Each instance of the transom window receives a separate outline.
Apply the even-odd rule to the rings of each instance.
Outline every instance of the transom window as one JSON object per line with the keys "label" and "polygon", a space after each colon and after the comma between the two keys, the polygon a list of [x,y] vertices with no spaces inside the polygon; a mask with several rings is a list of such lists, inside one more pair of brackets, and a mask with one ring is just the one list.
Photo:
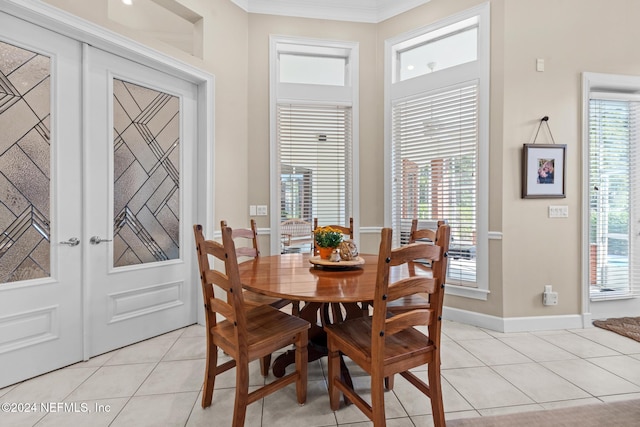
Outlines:
{"label": "transom window", "polygon": [[323,85],[344,86],[346,78],[346,58],[342,57],[313,56],[307,55],[282,53],[279,56],[280,65],[279,70],[279,81],[282,83],[293,83]]}
{"label": "transom window", "polygon": [[446,69],[462,64],[478,60],[478,17],[474,16],[447,26],[430,31],[405,43],[399,43],[395,48],[396,76],[397,81],[401,81],[426,74]]}

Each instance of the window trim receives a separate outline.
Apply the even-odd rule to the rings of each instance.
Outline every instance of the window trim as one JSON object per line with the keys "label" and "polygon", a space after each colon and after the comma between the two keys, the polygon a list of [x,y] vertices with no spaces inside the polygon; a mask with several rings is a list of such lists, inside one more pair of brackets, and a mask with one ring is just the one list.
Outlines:
{"label": "window trim", "polygon": [[[385,180],[384,203],[385,208],[384,217],[385,227],[391,227],[393,211],[392,188],[392,128],[391,117],[394,100],[413,95],[419,92],[427,92],[475,79],[479,81],[478,142],[477,235],[476,287],[471,287],[448,284],[445,289],[447,294],[486,301],[489,293],[489,237],[493,238],[488,231],[489,187],[489,144],[490,92],[490,3],[485,3],[431,24],[385,40],[384,91],[384,166]],[[394,83],[395,73],[394,46],[401,45],[406,48],[406,42],[411,39],[418,38],[422,35],[470,18],[478,15],[478,60],[450,68],[444,73],[433,73]],[[469,77],[472,73],[476,77]]]}
{"label": "window trim", "polygon": [[[300,37],[269,35],[269,76],[270,170],[270,253],[280,253],[280,177],[278,173],[277,118],[277,103],[284,103],[331,104],[349,106],[352,110],[352,203],[352,215],[354,219],[354,241],[359,242],[360,194],[359,163],[359,42],[316,39]],[[328,51],[335,52],[344,52],[347,56],[346,65],[345,86],[334,86],[279,83],[278,57],[280,52],[293,53],[305,53],[321,56]]]}

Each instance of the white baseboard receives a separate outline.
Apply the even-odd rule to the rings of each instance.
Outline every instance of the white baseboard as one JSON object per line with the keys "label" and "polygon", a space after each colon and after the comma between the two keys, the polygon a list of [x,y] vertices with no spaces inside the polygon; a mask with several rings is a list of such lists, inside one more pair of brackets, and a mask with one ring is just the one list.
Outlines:
{"label": "white baseboard", "polygon": [[443,319],[449,320],[476,326],[483,328],[505,333],[569,329],[579,329],[592,326],[588,318],[581,315],[537,316],[527,317],[518,317],[504,318],[448,307],[444,307],[443,312]]}

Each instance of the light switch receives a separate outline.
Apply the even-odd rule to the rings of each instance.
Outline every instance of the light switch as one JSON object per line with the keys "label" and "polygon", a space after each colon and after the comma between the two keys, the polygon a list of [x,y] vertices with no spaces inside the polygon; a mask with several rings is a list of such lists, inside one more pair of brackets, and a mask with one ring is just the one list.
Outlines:
{"label": "light switch", "polygon": [[249,215],[252,216],[256,216],[257,214],[256,205],[250,205],[250,211]]}
{"label": "light switch", "polygon": [[548,214],[549,218],[568,218],[568,206],[564,205],[550,205],[548,208]]}
{"label": "light switch", "polygon": [[267,216],[267,205],[257,205],[257,216]]}
{"label": "light switch", "polygon": [[543,72],[545,69],[545,63],[544,59],[540,58],[537,58],[536,61],[536,71],[541,72]]}

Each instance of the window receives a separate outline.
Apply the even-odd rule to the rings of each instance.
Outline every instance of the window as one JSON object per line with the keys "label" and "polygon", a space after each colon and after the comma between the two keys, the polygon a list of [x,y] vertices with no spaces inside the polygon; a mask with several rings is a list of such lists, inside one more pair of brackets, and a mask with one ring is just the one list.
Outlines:
{"label": "window", "polygon": [[393,103],[393,160],[392,173],[395,178],[393,184],[394,216],[399,222],[400,230],[406,230],[413,218],[438,220],[445,219],[451,227],[453,236],[450,245],[451,262],[448,271],[449,278],[456,282],[475,282],[476,227],[478,124],[478,97],[477,84],[460,86]]}
{"label": "window", "polygon": [[638,206],[638,160],[640,97],[627,93],[608,93],[594,90],[590,93],[588,108],[588,187],[589,221],[589,292],[591,299],[604,299],[640,296],[640,285],[638,285],[640,261],[637,250],[634,246],[638,230],[633,231],[633,225],[639,221],[634,216]]}
{"label": "window", "polygon": [[318,218],[320,224],[347,224],[351,213],[352,180],[351,175],[351,108],[340,106],[288,104],[277,105],[278,141],[280,168],[281,220],[300,218],[312,223],[314,217]]}
{"label": "window", "polygon": [[466,19],[437,30],[430,31],[422,36],[411,39],[408,47],[403,48],[405,44],[399,44],[396,49],[397,80],[401,81],[426,74],[478,60],[478,16]]}
{"label": "window", "polygon": [[387,123],[388,135],[386,143],[390,154],[386,170],[389,176],[386,222],[392,225],[397,244],[402,243],[402,235],[407,233],[412,220],[416,218],[428,224],[445,219],[451,227],[452,235],[447,282],[447,293],[485,299],[488,292],[488,234],[487,217],[488,195],[488,151],[489,5],[484,5],[424,28],[387,41],[387,70],[386,101],[389,105],[390,117]]}
{"label": "window", "polygon": [[279,81],[282,83],[294,83],[323,85],[344,86],[345,82],[346,58],[338,57],[314,56],[282,53],[279,55],[280,67]]}
{"label": "window", "polygon": [[[290,239],[280,234],[280,225],[283,221],[300,219],[312,224],[315,217],[322,224],[347,224],[351,216],[357,221],[357,208],[354,178],[357,174],[357,166],[353,153],[357,146],[354,130],[357,119],[357,81],[357,45],[352,43],[277,37],[272,37],[271,42],[272,161],[271,188],[279,188],[272,195],[272,211],[272,251],[306,250],[308,244],[306,240],[303,247],[290,247]],[[288,244],[277,247],[280,241]]]}

